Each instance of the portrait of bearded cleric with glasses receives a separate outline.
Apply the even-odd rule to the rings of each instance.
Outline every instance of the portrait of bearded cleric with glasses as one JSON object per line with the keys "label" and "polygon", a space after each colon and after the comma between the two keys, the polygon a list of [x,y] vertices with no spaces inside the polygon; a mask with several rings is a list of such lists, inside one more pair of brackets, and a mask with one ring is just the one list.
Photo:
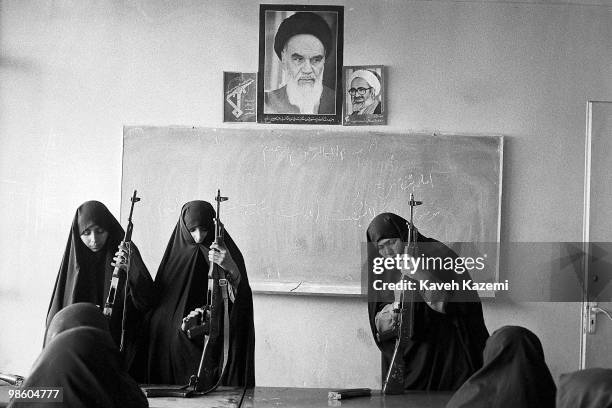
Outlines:
{"label": "portrait of bearded cleric with glasses", "polygon": [[345,67],[344,73],[345,89],[344,116],[344,125],[367,124],[385,124],[383,100],[383,66],[354,66],[352,67]]}
{"label": "portrait of bearded cleric with glasses", "polygon": [[380,100],[378,99],[381,89],[381,85],[378,76],[375,72],[368,70],[357,70],[352,74],[351,87],[348,91],[351,98],[352,107],[352,111],[351,115],[374,114],[381,114],[381,109]]}
{"label": "portrait of bearded cleric with glasses", "polygon": [[[336,65],[338,61],[335,52],[336,28],[327,21],[333,13],[325,13],[306,11],[276,12],[273,23],[268,23],[273,19],[266,14],[267,24],[278,27],[274,33],[273,47],[274,53],[266,57],[263,103],[263,114],[325,115],[336,115],[336,91],[337,82]],[[271,40],[270,32],[267,39]]]}

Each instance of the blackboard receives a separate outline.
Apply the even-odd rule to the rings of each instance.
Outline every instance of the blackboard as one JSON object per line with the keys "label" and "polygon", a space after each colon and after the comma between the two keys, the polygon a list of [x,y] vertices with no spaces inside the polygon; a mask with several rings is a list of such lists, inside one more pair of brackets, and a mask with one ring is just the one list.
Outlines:
{"label": "blackboard", "polygon": [[462,242],[477,245],[499,241],[503,137],[499,136],[445,136],[316,130],[278,129],[227,129],[172,127],[124,127],[122,190],[122,218],[124,222],[129,209],[129,197],[136,188],[142,201],[137,204],[134,215],[134,239],[152,273],[156,271],[183,203],[199,198],[213,203],[217,188],[230,200],[222,204],[221,219],[243,253],[254,291],[358,295],[361,290],[361,254],[367,226],[375,214],[392,211],[408,218],[410,193],[424,202],[415,212],[415,224],[422,233],[448,243]]}

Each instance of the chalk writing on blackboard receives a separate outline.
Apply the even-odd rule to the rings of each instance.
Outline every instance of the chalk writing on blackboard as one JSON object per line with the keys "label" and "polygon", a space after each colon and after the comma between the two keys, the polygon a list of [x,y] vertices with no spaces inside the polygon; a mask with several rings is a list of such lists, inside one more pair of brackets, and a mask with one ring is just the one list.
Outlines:
{"label": "chalk writing on blackboard", "polygon": [[126,127],[124,131],[124,160],[122,192],[128,195],[136,186],[149,203],[139,214],[140,228],[134,238],[151,270],[156,270],[182,204],[193,199],[212,200],[218,187],[234,198],[225,211],[224,224],[242,250],[252,284],[292,293],[314,291],[337,293],[358,293],[360,282],[361,245],[365,238],[365,228],[374,216],[384,211],[407,216],[410,192],[425,203],[415,216],[415,223],[422,233],[448,243],[461,242],[474,246],[499,240],[502,138],[495,136],[438,136],[411,134],[349,133],[344,132],[271,129],[225,129],[162,127]]}

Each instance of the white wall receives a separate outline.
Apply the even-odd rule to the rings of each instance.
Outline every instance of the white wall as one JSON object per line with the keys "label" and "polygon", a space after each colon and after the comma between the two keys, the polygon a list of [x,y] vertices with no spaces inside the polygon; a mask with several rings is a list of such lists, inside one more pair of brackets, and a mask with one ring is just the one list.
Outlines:
{"label": "white wall", "polygon": [[[222,126],[222,71],[257,71],[258,4],[247,0],[171,1],[4,0],[0,4],[0,198],[2,203],[0,245],[0,371],[26,373],[40,349],[47,306],[75,207],[87,199],[101,199],[118,216],[120,195],[122,126],[126,124]],[[538,1],[362,1],[317,2],[345,5],[345,65],[382,64],[388,66],[388,125],[381,130],[506,135],[501,238],[505,241],[576,241],[581,239],[585,108],[587,99],[612,100],[612,6],[609,0],[574,3]],[[379,356],[369,334],[365,302],[331,297],[255,295],[257,384],[261,385],[294,386],[375,386],[379,385]],[[579,304],[521,303],[485,304],[485,314],[490,331],[506,323],[528,326],[541,337],[553,375],[577,368],[579,347]],[[502,258],[502,271],[520,270],[518,259]]]}

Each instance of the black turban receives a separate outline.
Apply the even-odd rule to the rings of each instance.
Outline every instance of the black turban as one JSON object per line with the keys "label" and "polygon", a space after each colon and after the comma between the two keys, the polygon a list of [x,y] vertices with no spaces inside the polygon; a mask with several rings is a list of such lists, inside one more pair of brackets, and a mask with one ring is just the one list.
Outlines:
{"label": "black turban", "polygon": [[310,12],[298,12],[283,20],[275,36],[274,49],[279,59],[282,59],[281,54],[287,41],[295,35],[304,34],[309,34],[318,38],[324,46],[326,58],[330,51],[332,43],[332,36],[331,31],[328,25],[320,15]]}

